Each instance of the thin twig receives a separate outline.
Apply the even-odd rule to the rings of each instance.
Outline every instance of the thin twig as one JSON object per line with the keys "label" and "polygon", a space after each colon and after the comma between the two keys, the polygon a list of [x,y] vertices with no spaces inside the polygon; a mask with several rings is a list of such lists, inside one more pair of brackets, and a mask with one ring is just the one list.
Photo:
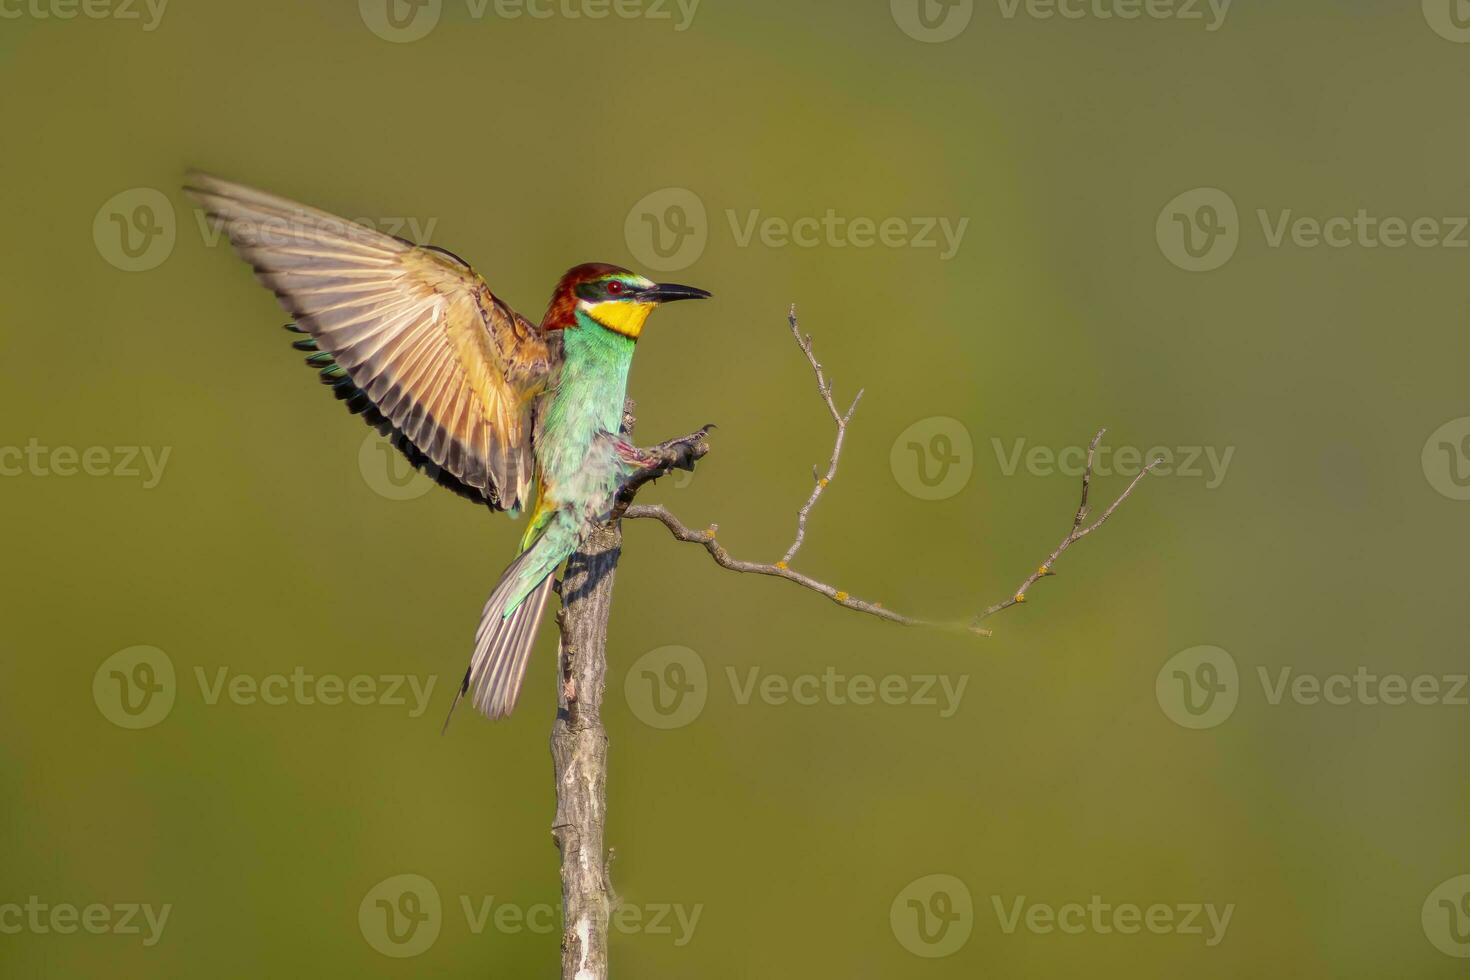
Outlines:
{"label": "thin twig", "polygon": [[684,524],[663,505],[632,505],[623,515],[630,519],[654,519],[663,524],[678,541],[701,544],[719,566],[733,571],[781,578],[823,595],[845,607],[906,626],[926,626],[940,628],[969,628],[962,624],[948,624],[906,616],[876,603],[860,599],[846,592],[778,563],[753,562],[734,558],[717,540],[718,525],[712,525],[703,530],[692,530]]}
{"label": "thin twig", "polygon": [[820,475],[813,465],[814,489],[798,513],[796,538],[781,559],[781,566],[789,564],[804,543],[809,515],[825,489],[835,477],[845,438],[847,427],[864,393],[862,389],[858,391],[846,414],[840,414],[832,396],[832,383],[825,377],[823,368],[814,353],[812,336],[801,333],[794,303],[788,310],[788,323],[795,339],[814,371],[819,392],[836,426],[836,434],[833,448],[825,475]]}
{"label": "thin twig", "polygon": [[966,622],[946,622],[907,616],[791,569],[788,565],[804,543],[808,516],[835,474],[849,423],[862,396],[861,389],[845,415],[837,411],[831,385],[813,352],[812,338],[801,333],[794,305],[787,316],[793,336],[815,372],[818,390],[838,429],[826,477],[813,473],[817,484],[798,514],[797,537],[782,559],[774,563],[755,562],[735,558],[717,541],[718,525],[712,524],[704,530],[693,530],[662,505],[637,505],[630,503],[636,488],[676,467],[690,469],[709,450],[703,439],[710,427],[647,451],[660,459],[660,467],[625,490],[619,502],[621,516],[633,519],[653,519],[663,524],[677,541],[701,545],[719,566],[735,572],[780,578],[820,594],[849,609],[906,626],[964,630],[988,637],[992,632],[980,625],[981,621],[1002,610],[1026,601],[1027,592],[1042,578],[1055,574],[1054,566],[1062,554],[1076,542],[1102,526],[1162,459],[1151,460],[1093,524],[1085,525],[1096,451],[1107,429],[1100,429],[1090,443],[1082,480],[1081,501],[1066,537],[1034,572],[1027,577],[1007,599],[991,605]]}
{"label": "thin twig", "polygon": [[1097,521],[1085,527],[1084,522],[1089,512],[1088,501],[1093,465],[1097,449],[1107,430],[1103,427],[1096,434],[1089,445],[1087,459],[1082,480],[1081,501],[1068,534],[1041,565],[1027,577],[1009,598],[992,605],[976,615],[972,621],[972,626],[1006,608],[1026,601],[1026,594],[1033,585],[1041,579],[1055,574],[1053,567],[1058,559],[1072,544],[1101,527],[1152,470],[1164,461],[1158,458],[1149,461],[1135,477],[1121,495],[1112,502]]}

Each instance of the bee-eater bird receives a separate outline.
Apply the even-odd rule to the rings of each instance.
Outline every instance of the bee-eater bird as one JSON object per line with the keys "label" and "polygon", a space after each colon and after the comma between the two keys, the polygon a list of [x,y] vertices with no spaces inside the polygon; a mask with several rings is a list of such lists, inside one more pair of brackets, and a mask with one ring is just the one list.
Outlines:
{"label": "bee-eater bird", "polygon": [[307,336],[294,342],[337,396],[441,484],[496,511],[531,511],[518,556],[505,570],[484,608],[471,660],[455,704],[469,692],[476,707],[493,720],[508,715],[516,703],[531,647],[559,565],[573,553],[585,532],[609,512],[622,482],[651,461],[619,437],[631,361],[647,318],[660,303],[711,296],[700,288],[658,283],[612,264],[579,265],[562,276],[539,327],[508,308],[464,260],[442,248],[415,244],[309,207],[203,174],[192,173],[184,190],[210,215],[295,321],[287,328]]}

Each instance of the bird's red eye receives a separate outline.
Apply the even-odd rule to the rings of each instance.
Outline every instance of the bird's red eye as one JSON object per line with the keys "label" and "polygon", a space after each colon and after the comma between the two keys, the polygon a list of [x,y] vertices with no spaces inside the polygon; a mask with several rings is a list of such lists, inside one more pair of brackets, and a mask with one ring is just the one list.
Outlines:
{"label": "bird's red eye", "polygon": [[623,283],[614,279],[608,283],[606,288],[608,293],[612,295],[617,295],[622,293],[624,288]]}

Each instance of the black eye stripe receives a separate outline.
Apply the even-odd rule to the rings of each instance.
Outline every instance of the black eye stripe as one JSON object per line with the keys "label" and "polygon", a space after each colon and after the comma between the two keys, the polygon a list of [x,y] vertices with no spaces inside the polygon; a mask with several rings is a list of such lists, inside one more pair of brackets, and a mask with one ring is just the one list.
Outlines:
{"label": "black eye stripe", "polygon": [[588,282],[580,285],[576,288],[576,294],[581,299],[592,302],[626,298],[635,291],[635,287],[624,281],[615,279]]}

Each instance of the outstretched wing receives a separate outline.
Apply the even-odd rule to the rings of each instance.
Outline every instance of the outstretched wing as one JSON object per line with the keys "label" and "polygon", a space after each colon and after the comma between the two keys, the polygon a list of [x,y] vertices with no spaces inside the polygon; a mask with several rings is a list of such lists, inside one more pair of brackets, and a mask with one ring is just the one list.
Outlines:
{"label": "outstretched wing", "polygon": [[493,508],[515,510],[529,501],[533,479],[532,406],[552,370],[554,355],[537,327],[505,306],[469,266],[448,252],[410,243],[318,210],[198,173],[190,175],[185,191],[219,222],[233,245],[333,364],[358,404],[353,408],[392,426],[394,440],[416,464],[441,468],[440,482],[479,493]]}

